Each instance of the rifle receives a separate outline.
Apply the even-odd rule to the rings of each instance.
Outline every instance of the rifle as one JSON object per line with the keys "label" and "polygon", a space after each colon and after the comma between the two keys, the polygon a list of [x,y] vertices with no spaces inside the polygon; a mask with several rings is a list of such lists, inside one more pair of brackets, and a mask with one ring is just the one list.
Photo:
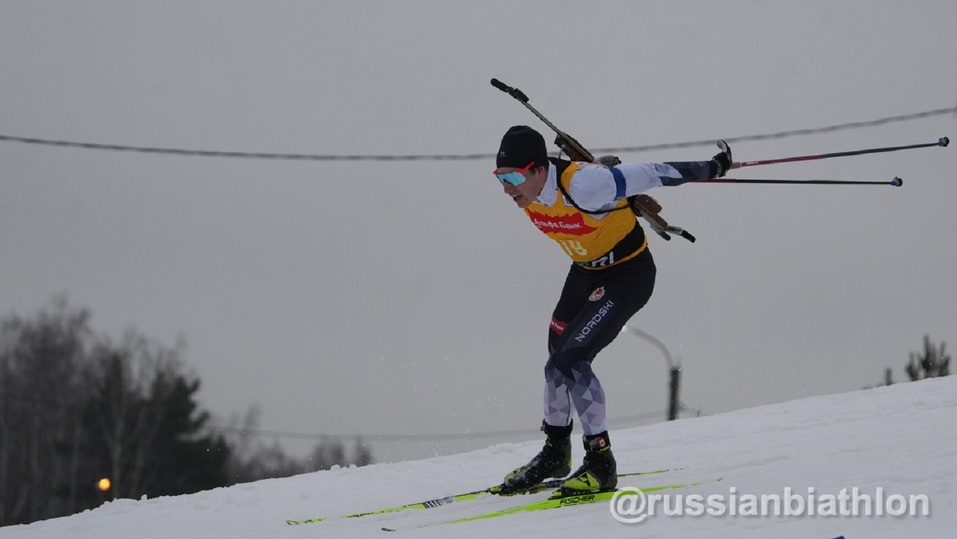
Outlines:
{"label": "rifle", "polygon": [[[574,138],[561,130],[528,103],[529,97],[517,88],[508,86],[497,79],[492,77],[491,83],[494,87],[508,94],[520,102],[544,123],[556,133],[555,144],[573,161],[597,163],[607,167],[612,167],[621,163],[620,159],[611,155],[601,156],[596,159],[585,147]],[[670,234],[676,234],[691,242],[695,242],[695,237],[682,228],[670,225],[660,216],[661,206],[653,197],[645,194],[628,197],[629,206],[637,216],[646,220],[652,230],[665,240],[671,240]]]}

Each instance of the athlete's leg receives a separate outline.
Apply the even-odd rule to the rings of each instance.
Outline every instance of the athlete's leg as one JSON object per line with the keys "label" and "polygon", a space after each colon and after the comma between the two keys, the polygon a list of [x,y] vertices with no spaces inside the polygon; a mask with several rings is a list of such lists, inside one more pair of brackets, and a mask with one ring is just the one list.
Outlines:
{"label": "athlete's leg", "polygon": [[[646,252],[621,266],[586,274],[580,279],[587,279],[589,292],[581,295],[579,311],[562,329],[561,333],[550,340],[551,354],[547,363],[546,373],[552,368],[563,376],[567,393],[577,412],[586,435],[595,435],[606,431],[607,427],[604,391],[592,368],[591,362],[599,352],[616,338],[628,320],[646,304],[652,293],[655,277],[655,268],[650,253]],[[570,299],[565,305],[574,304]]]}

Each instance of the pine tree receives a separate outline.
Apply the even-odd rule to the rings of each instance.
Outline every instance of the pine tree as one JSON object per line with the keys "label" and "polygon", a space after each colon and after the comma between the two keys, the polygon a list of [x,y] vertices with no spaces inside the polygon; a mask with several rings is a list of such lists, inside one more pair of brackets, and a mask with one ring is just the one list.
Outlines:
{"label": "pine tree", "polygon": [[929,335],[924,335],[924,349],[923,354],[911,353],[907,364],[905,370],[911,381],[916,381],[929,378],[946,376],[950,374],[949,369],[950,357],[945,350],[946,344],[942,341],[939,346],[935,346],[931,341]]}

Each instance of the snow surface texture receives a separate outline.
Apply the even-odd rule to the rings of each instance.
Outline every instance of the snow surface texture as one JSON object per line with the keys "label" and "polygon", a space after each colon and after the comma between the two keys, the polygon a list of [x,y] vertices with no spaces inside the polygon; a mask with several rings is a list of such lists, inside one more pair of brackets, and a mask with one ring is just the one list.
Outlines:
{"label": "snow surface texture", "polygon": [[662,475],[623,481],[622,486],[646,486],[703,480],[720,476],[724,480],[673,493],[723,496],[729,501],[732,487],[740,499],[744,494],[784,496],[785,486],[806,498],[810,487],[818,498],[858,487],[861,493],[874,495],[881,486],[886,497],[925,494],[930,501],[930,516],[666,516],[659,514],[638,524],[622,524],[613,519],[607,503],[512,515],[481,521],[416,528],[423,524],[468,516],[547,497],[546,493],[505,499],[491,496],[432,509],[290,526],[284,520],[340,515],[400,505],[483,488],[538,451],[541,441],[499,445],[460,455],[328,471],[234,486],[190,495],[143,500],[119,499],[82,514],[1,529],[3,539],[68,537],[80,539],[125,538],[389,537],[382,527],[398,528],[396,535],[415,537],[526,537],[759,538],[870,539],[882,537],[954,537],[957,518],[957,376],[782,403],[708,417],[689,419],[611,432],[620,471],[682,468]]}

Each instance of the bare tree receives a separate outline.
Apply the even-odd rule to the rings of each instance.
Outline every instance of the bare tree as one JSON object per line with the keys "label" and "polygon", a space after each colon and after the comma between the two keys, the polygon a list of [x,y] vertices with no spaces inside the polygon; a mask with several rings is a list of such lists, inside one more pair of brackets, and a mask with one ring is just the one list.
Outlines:
{"label": "bare tree", "polygon": [[84,310],[70,310],[62,296],[54,300],[51,310],[39,313],[32,321],[13,316],[0,325],[0,523],[28,522],[77,509],[79,486],[76,481],[76,469],[80,465],[74,450],[79,445],[80,427],[75,419],[82,403],[79,368],[86,356],[85,343],[90,333],[88,326],[89,313]]}
{"label": "bare tree", "polygon": [[[180,449],[189,442],[188,438],[200,430],[208,418],[207,413],[197,413],[191,397],[198,389],[200,382],[182,377],[181,344],[174,348],[168,348],[150,341],[133,331],[127,331],[118,346],[104,340],[93,349],[93,367],[89,372],[93,392],[87,414],[95,428],[94,433],[105,446],[110,468],[108,472],[113,485],[113,496],[134,498],[146,494],[156,494],[161,474],[166,471],[157,450],[160,445],[178,443]],[[184,469],[180,473],[190,472]]]}

